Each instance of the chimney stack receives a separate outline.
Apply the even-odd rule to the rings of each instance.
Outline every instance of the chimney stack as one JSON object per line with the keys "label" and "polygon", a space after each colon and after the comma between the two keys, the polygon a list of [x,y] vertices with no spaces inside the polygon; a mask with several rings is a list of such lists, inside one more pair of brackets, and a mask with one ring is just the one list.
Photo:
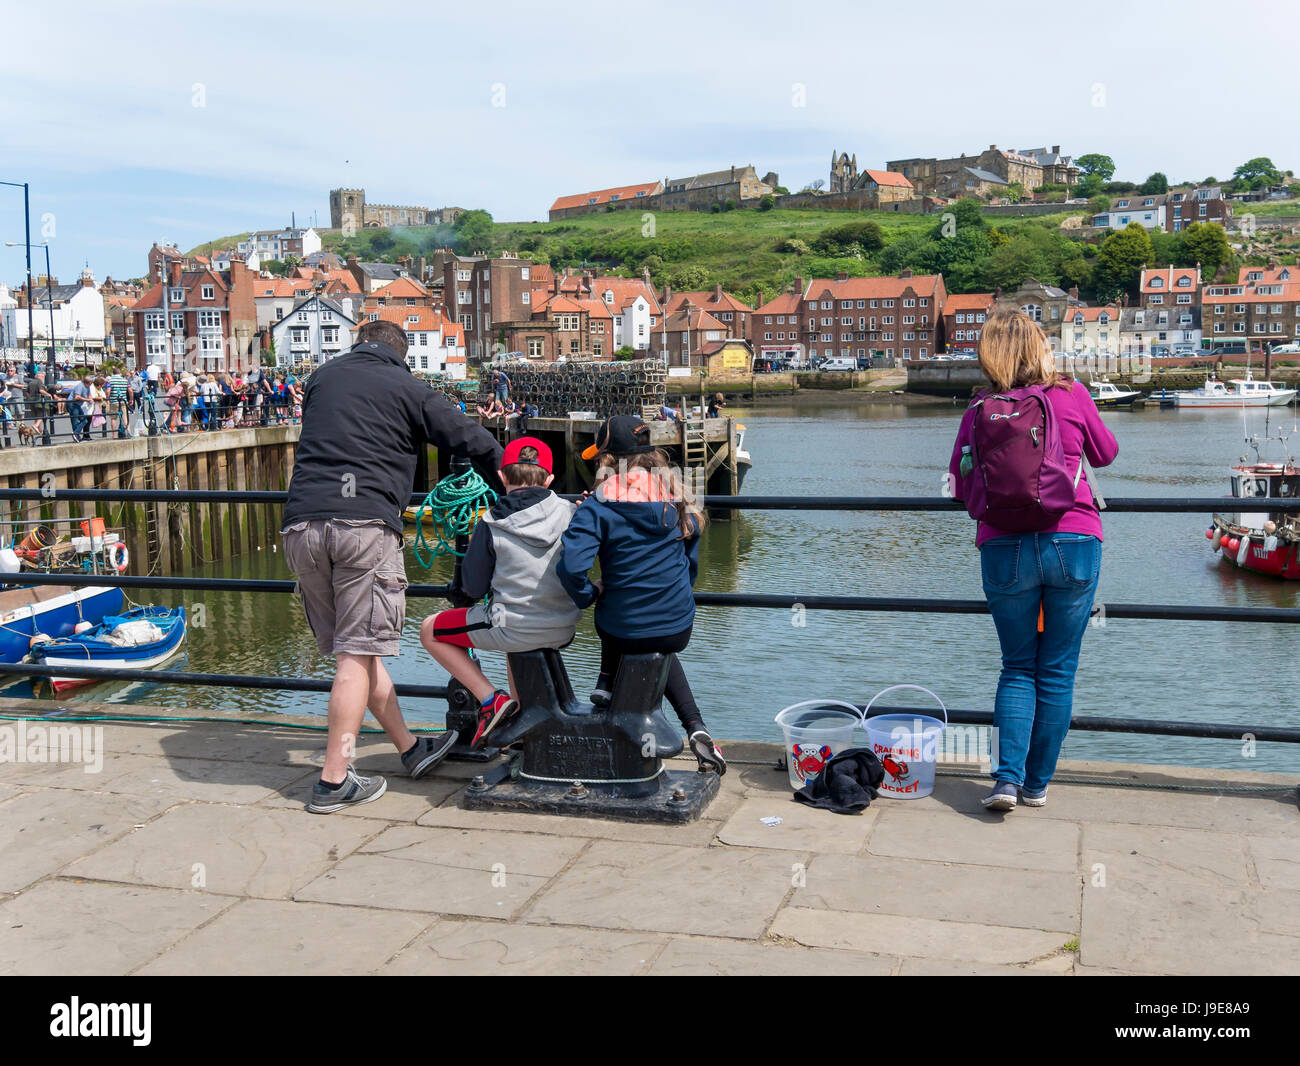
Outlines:
{"label": "chimney stack", "polygon": [[1052,148],[1052,152],[1055,156],[1060,154],[1060,145],[1054,145]]}
{"label": "chimney stack", "polygon": [[836,280],[842,282],[848,280],[849,276],[847,272],[838,272],[837,275]]}
{"label": "chimney stack", "polygon": [[795,294],[801,297],[805,289],[803,276],[797,276],[795,280]]}
{"label": "chimney stack", "polygon": [[714,292],[714,298],[715,302],[721,302],[723,293],[722,287],[720,283],[715,283]]}
{"label": "chimney stack", "polygon": [[180,285],[183,265],[180,261],[173,259],[167,260],[169,282],[170,286],[175,287]]}

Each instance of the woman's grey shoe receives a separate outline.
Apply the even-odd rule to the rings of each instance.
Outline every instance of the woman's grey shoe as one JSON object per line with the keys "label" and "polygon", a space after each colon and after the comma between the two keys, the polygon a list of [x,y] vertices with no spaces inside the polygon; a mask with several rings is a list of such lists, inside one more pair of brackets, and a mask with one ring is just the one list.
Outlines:
{"label": "woman's grey shoe", "polygon": [[990,793],[980,801],[986,809],[1003,812],[1013,810],[1017,805],[1017,786],[1012,783],[1000,781],[996,783]]}
{"label": "woman's grey shoe", "polygon": [[1042,790],[1036,791],[1021,788],[1019,798],[1021,803],[1028,807],[1041,807],[1045,806],[1047,797],[1047,789],[1045,786]]}
{"label": "woman's grey shoe", "polygon": [[443,760],[458,740],[458,733],[454,730],[449,730],[442,733],[420,737],[413,748],[400,756],[404,767],[411,778],[418,779]]}
{"label": "woman's grey shoe", "polygon": [[343,783],[336,789],[330,789],[318,779],[313,787],[312,800],[306,808],[308,812],[320,814],[333,813],[346,807],[366,803],[379,798],[386,790],[386,781],[382,776],[364,777],[357,774],[353,768],[349,767]]}
{"label": "woman's grey shoe", "polygon": [[708,732],[704,730],[698,730],[689,735],[689,746],[697,758],[699,772],[714,772],[721,776],[726,773],[727,765],[722,753],[716,745]]}

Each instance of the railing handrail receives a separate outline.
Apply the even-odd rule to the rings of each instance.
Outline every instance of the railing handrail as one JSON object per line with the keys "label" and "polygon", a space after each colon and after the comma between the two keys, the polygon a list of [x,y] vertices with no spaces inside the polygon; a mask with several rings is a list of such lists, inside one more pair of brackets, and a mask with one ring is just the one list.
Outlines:
{"label": "railing handrail", "polygon": [[[19,501],[134,502],[229,503],[281,504],[287,501],[288,492],[264,490],[112,489],[0,487],[0,498]],[[962,502],[942,496],[745,496],[707,495],[701,498],[704,507],[736,510],[883,511],[929,511],[964,512]],[[1270,511],[1300,513],[1300,498],[1222,496],[1218,497],[1107,497],[1106,513],[1197,513],[1230,510]],[[412,493],[409,503],[414,507],[425,499],[425,493]],[[577,494],[561,494],[567,499],[578,500]]]}

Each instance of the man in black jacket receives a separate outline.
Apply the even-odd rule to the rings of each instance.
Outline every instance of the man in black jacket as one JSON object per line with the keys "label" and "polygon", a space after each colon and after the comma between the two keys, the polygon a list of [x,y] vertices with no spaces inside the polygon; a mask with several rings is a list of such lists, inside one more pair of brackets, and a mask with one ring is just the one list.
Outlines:
{"label": "man in black jacket", "polygon": [[329,733],[324,766],[307,810],[326,814],[380,797],[387,787],[383,777],[359,777],[350,764],[367,706],[398,749],[407,773],[419,778],[440,761],[457,739],[454,731],[417,740],[405,726],[394,687],[380,657],[398,654],[405,609],[405,578],[401,513],[411,497],[418,452],[429,442],[442,451],[468,457],[495,488],[502,451],[493,436],[411,374],[405,360],[407,337],[398,325],[378,320],[362,324],[355,347],[312,372],[302,399],[302,427],[282,527],[286,563],[296,576],[299,599],[322,654],[336,657],[336,673],[328,704]]}

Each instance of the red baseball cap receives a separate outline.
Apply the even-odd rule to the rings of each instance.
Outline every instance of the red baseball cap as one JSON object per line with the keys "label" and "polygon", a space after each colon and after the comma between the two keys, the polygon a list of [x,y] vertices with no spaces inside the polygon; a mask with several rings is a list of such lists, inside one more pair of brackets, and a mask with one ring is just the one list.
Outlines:
{"label": "red baseball cap", "polygon": [[[517,438],[508,443],[503,450],[502,467],[518,463],[527,463],[541,466],[547,473],[553,473],[553,458],[551,448],[538,438],[524,436]],[[537,453],[536,459],[521,459],[520,454],[524,447],[533,447]]]}

